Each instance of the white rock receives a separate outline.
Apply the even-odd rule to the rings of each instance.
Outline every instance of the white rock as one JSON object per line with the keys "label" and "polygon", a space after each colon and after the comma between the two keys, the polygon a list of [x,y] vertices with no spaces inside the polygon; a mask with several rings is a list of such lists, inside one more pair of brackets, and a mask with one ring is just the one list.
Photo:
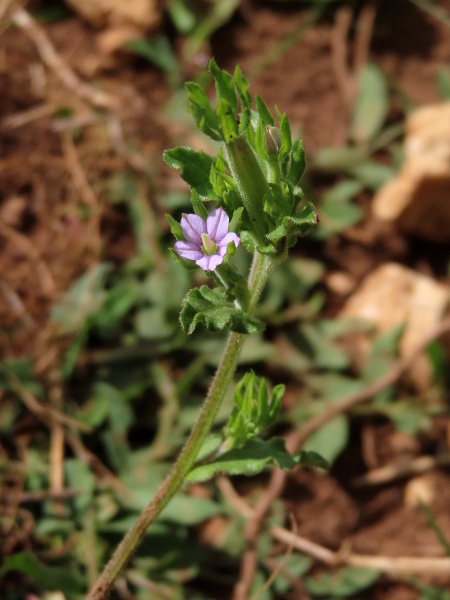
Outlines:
{"label": "white rock", "polygon": [[405,163],[396,178],[381,188],[374,199],[372,207],[373,213],[377,218],[394,222],[403,232],[437,243],[446,243],[450,241],[450,101],[421,108],[412,114],[406,121],[405,154]]}
{"label": "white rock", "polygon": [[[449,312],[450,302],[450,289],[426,276],[394,263],[386,263],[369,274],[354,294],[348,299],[341,312],[341,317],[371,321],[378,333],[387,332],[404,323],[405,328],[400,341],[399,348],[400,355],[404,356],[411,352],[443,318]],[[409,377],[419,390],[427,390],[432,379],[429,363],[424,355],[413,362],[409,371]],[[367,351],[369,344],[365,340],[357,342],[363,354]]]}

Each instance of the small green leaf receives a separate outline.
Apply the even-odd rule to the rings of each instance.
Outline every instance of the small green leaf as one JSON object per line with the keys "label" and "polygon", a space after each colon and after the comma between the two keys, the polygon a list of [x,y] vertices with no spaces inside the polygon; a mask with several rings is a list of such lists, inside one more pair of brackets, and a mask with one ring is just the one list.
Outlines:
{"label": "small green leaf", "polygon": [[306,234],[313,225],[317,224],[317,213],[313,204],[307,201],[304,206],[293,216],[284,217],[281,225],[271,232],[266,236],[271,242],[276,243],[288,235],[300,236]]}
{"label": "small green leaf", "polygon": [[320,454],[318,452],[302,450],[297,457],[298,463],[307,468],[313,469],[314,468],[322,469],[327,471],[330,467],[330,463]]}
{"label": "small green leaf", "polygon": [[217,95],[219,101],[224,100],[230,108],[233,116],[236,120],[237,114],[238,104],[234,86],[233,79],[227,71],[220,69],[214,59],[211,59],[209,63],[209,71],[214,77]]}
{"label": "small green leaf", "polygon": [[165,214],[166,218],[169,224],[172,235],[176,238],[177,241],[184,240],[184,235],[183,235],[180,223],[176,221],[173,218],[170,214]]}
{"label": "small green leaf", "polygon": [[392,166],[383,165],[374,161],[367,161],[353,167],[348,172],[357,179],[365,186],[373,190],[376,190],[395,177],[396,171]]}
{"label": "small green leaf", "polygon": [[202,198],[214,199],[216,196],[210,182],[210,176],[211,168],[217,160],[201,151],[196,151],[187,147],[177,147],[170,150],[166,150],[163,155],[164,160],[170,167],[181,170],[181,176],[198,194]]}
{"label": "small green leaf", "polygon": [[189,108],[189,112],[193,117],[196,124],[199,129],[214,140],[218,141],[222,141],[222,135],[220,129],[220,122],[214,113],[204,90],[197,84],[192,82],[188,82],[185,84],[188,91]]}
{"label": "small green leaf", "polygon": [[271,438],[270,440],[264,441],[257,439],[250,439],[242,448],[229,450],[212,463],[196,467],[188,474],[187,481],[192,482],[201,482],[209,480],[218,473],[224,473],[230,475],[239,475],[252,476],[257,474],[264,470],[267,466],[277,466],[283,469],[289,469],[293,468],[299,464],[301,459],[297,457],[290,455],[285,448],[285,441],[281,438]]}
{"label": "small green leaf", "polygon": [[191,201],[195,214],[199,216],[206,221],[208,216],[208,212],[202,200],[196,191],[192,188],[191,195]]}
{"label": "small green leaf", "polygon": [[358,78],[358,87],[356,103],[350,130],[352,138],[358,143],[366,143],[376,135],[380,130],[385,120],[389,107],[389,97],[387,88],[386,79],[379,67],[374,64],[367,64],[361,72]]}
{"label": "small green leaf", "polygon": [[274,126],[275,122],[267,106],[260,96],[257,93],[255,99],[256,104],[256,108],[260,118],[260,123],[262,124],[262,128],[265,130],[266,125]]}
{"label": "small green leaf", "polygon": [[[279,155],[280,160],[285,156],[289,155],[292,148],[291,130],[290,128],[289,119],[285,113],[281,116],[280,123],[281,145]],[[301,153],[304,156],[304,152],[302,153],[298,148],[297,154],[299,158]],[[301,177],[297,179],[297,183]]]}
{"label": "small green leaf", "polygon": [[250,439],[256,436],[275,423],[281,409],[281,399],[285,391],[285,385],[274,386],[270,402],[265,379],[258,377],[251,370],[236,384],[234,395],[234,407],[227,424],[224,429],[225,445],[227,449],[241,447]]}
{"label": "small green leaf", "polygon": [[306,158],[302,143],[303,142],[299,139],[293,142],[291,152],[291,162],[289,170],[287,176],[287,180],[294,186],[298,185],[305,171],[306,167]]}

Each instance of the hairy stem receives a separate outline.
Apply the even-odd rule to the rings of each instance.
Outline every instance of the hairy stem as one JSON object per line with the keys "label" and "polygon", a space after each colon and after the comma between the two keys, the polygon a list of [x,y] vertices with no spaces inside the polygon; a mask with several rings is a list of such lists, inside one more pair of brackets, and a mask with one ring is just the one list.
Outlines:
{"label": "hairy stem", "polygon": [[[195,462],[203,444],[210,430],[228,387],[233,377],[244,342],[244,335],[231,332],[229,336],[225,350],[196,422],[188,439],[173,467],[153,498],[142,512],[133,526],[127,533],[121,542],[98,580],[89,594],[86,600],[105,600],[116,580],[134,553],[150,526],[160,514],[171,499],[180,488]],[[250,313],[255,308],[273,265],[272,261],[269,257],[255,253],[253,262],[248,281],[250,293]]]}

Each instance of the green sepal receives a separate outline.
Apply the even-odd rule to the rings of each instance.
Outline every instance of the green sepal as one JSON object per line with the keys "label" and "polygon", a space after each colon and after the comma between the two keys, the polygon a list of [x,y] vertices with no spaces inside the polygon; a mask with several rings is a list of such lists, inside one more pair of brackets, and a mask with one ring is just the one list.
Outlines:
{"label": "green sepal", "polygon": [[293,142],[291,152],[291,161],[287,176],[287,179],[293,186],[297,186],[301,179],[305,171],[306,167],[306,158],[305,153],[303,147],[302,140],[299,139]]}
{"label": "green sepal", "polygon": [[180,223],[175,220],[170,214],[166,214],[165,216],[169,224],[171,232],[178,242],[179,241],[184,241],[184,235],[183,235]]}
{"label": "green sepal", "polygon": [[315,466],[322,468],[327,464],[325,460],[319,461],[316,454],[303,451],[296,455],[292,455],[287,452],[283,438],[276,437],[266,441],[255,439],[249,440],[243,447],[226,452],[209,464],[201,465],[193,468],[187,477],[186,481],[199,483],[209,480],[219,473],[234,475],[252,476],[261,473],[267,466],[274,466],[287,470],[303,464],[308,467]]}
{"label": "green sepal", "polygon": [[183,301],[180,316],[180,321],[184,332],[192,335],[198,324],[202,324],[208,329],[212,331],[219,331],[230,325],[232,330],[241,333],[255,333],[264,329],[264,324],[260,321],[241,310],[236,308],[233,304],[227,301],[226,294],[223,290],[211,290],[208,286],[193,289],[188,292]]}
{"label": "green sepal", "polygon": [[244,210],[244,207],[241,206],[234,211],[231,220],[230,219],[229,230],[231,232],[236,232],[241,221]]}
{"label": "green sepal", "polygon": [[211,167],[216,163],[216,158],[208,155],[202,151],[196,151],[191,148],[182,146],[167,150],[163,154],[164,161],[170,166],[181,171],[181,176],[198,194],[201,198],[210,199],[219,199],[214,192],[210,179]]}
{"label": "green sepal", "polygon": [[211,106],[205,92],[202,87],[195,83],[191,82],[185,84],[188,91],[189,113],[192,115],[197,126],[200,130],[211,138],[216,141],[221,141],[223,138],[220,128],[220,123]]}
{"label": "green sepal", "polygon": [[208,215],[208,211],[204,205],[202,200],[197,192],[192,188],[191,195],[191,201],[193,208],[195,214],[199,216],[206,221]]}
{"label": "green sepal", "polygon": [[282,219],[282,224],[266,236],[272,242],[276,244],[282,239],[287,236],[301,236],[306,234],[308,230],[318,222],[318,216],[313,204],[307,201],[298,213],[293,216],[287,216]]}
{"label": "green sepal", "polygon": [[249,231],[245,230],[241,230],[240,233],[240,237],[241,241],[246,249],[251,253],[252,253],[256,252],[258,243],[253,234]]}
{"label": "green sepal", "polygon": [[193,261],[180,257],[177,253],[173,248],[170,248],[169,251],[172,255],[176,262],[186,270],[191,271],[195,270],[199,268],[197,264]]}

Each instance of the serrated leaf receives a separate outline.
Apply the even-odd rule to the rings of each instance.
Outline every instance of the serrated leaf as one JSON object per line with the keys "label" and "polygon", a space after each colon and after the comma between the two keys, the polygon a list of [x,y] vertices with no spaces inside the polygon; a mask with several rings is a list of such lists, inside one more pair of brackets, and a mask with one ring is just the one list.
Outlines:
{"label": "serrated leaf", "polygon": [[284,440],[281,438],[273,438],[267,441],[256,439],[249,440],[243,447],[226,452],[212,463],[196,467],[188,474],[187,481],[192,482],[201,482],[209,480],[218,473],[224,473],[230,475],[239,475],[252,476],[261,472],[268,466],[275,466],[285,469],[289,469],[293,468],[299,464],[300,459],[289,454],[286,449]]}
{"label": "serrated leaf", "polygon": [[227,71],[220,69],[214,59],[211,59],[209,63],[209,70],[214,78],[218,100],[224,100],[229,106],[235,119],[236,119],[237,115],[238,104],[232,77]]}
{"label": "serrated leaf", "polygon": [[241,333],[255,333],[262,330],[264,326],[259,320],[241,310],[237,309],[233,304],[228,304],[224,294],[212,290],[206,286],[203,286],[189,291],[183,302],[180,319],[183,329],[187,334],[192,334],[195,330],[198,324],[202,324],[208,329],[212,331],[219,331],[230,325],[232,330]]}
{"label": "serrated leaf", "polygon": [[217,198],[210,182],[210,176],[211,168],[215,163],[216,159],[208,155],[202,151],[196,151],[191,148],[185,147],[177,147],[170,150],[166,150],[163,155],[164,161],[170,166],[181,171],[181,176],[198,194],[202,198],[208,199]]}
{"label": "serrated leaf", "polygon": [[191,82],[187,82],[186,87],[188,91],[189,109],[189,113],[192,115],[197,126],[200,130],[211,138],[216,141],[222,141],[222,135],[220,129],[220,121],[214,113],[204,90],[198,84]]}

